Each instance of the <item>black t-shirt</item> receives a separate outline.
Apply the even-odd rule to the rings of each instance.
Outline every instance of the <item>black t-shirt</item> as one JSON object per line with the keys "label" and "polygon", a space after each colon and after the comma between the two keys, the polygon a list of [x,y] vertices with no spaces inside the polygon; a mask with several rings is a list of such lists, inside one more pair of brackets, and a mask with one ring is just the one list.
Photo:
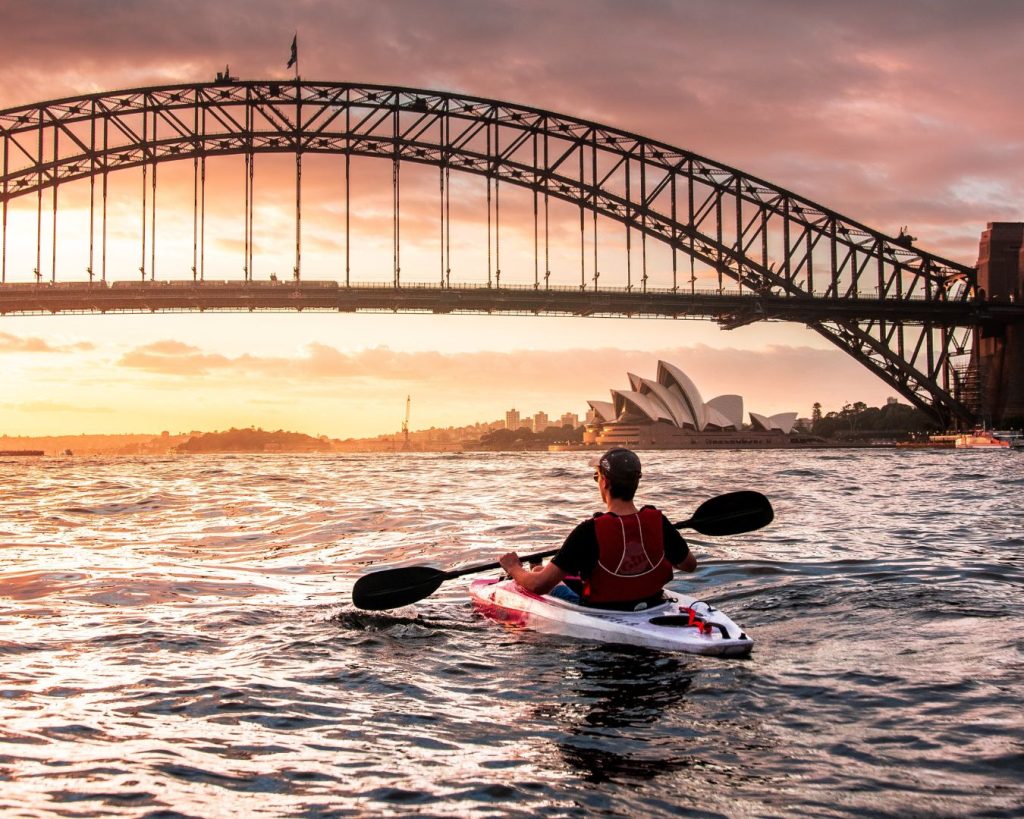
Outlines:
{"label": "black t-shirt", "polygon": [[[579,524],[568,536],[557,553],[551,561],[569,576],[575,575],[587,580],[597,564],[599,552],[594,517]],[[689,553],[688,544],[662,513],[662,525],[665,558],[674,566],[684,561]]]}

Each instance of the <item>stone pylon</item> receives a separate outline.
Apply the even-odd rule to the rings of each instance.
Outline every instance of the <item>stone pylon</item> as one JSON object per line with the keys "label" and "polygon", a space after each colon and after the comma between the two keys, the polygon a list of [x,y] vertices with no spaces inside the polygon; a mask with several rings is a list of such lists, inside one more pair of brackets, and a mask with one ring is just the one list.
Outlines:
{"label": "stone pylon", "polygon": [[[1024,421],[1024,325],[978,327],[975,351],[980,387],[980,420],[996,427],[1021,425]],[[980,240],[978,267],[979,298],[994,301],[1020,301],[1024,290],[1024,222],[995,222],[989,223]]]}

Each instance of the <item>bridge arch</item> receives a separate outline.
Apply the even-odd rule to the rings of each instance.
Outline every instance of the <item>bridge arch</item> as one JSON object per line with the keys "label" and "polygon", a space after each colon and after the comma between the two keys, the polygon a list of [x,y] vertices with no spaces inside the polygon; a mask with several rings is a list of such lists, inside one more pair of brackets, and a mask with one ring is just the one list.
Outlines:
{"label": "bridge arch", "polygon": [[[637,285],[630,277],[619,289],[669,299],[679,295],[675,254],[695,259],[717,272],[720,292],[727,285],[748,296],[739,309],[724,300],[719,322],[728,328],[760,320],[800,320],[864,364],[912,402],[946,419],[972,420],[975,411],[967,389],[977,316],[976,270],[919,249],[907,236],[891,237],[778,186],[680,148],[591,121],[505,102],[423,89],[327,82],[227,81],[145,88],[64,99],[0,111],[2,145],[3,261],[6,280],[7,208],[17,198],[41,194],[78,179],[95,179],[120,170],[223,155],[294,154],[300,167],[302,155],[322,153],[388,159],[398,168],[405,163],[435,166],[441,174],[466,173],[522,189],[573,205],[583,212],[595,213],[626,226],[628,234],[662,243],[672,250],[673,287],[664,294],[648,289],[646,269]],[[614,290],[600,284],[595,266],[592,282],[581,271],[580,292],[593,292],[595,300]],[[403,287],[396,260],[394,287]],[[839,314],[822,308],[842,304]]]}

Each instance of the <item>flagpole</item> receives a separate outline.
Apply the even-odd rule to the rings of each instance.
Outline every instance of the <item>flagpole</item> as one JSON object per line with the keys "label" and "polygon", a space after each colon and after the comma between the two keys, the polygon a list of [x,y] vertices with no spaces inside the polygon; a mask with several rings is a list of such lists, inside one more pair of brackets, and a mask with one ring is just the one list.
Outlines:
{"label": "flagpole", "polygon": [[302,127],[302,93],[299,84],[299,71],[297,33],[297,29],[293,36],[289,61],[286,67],[294,66],[295,71],[294,76],[296,87],[296,121],[295,125],[296,135],[296,203],[295,226],[295,264],[293,269],[295,282],[298,283],[301,279],[301,184],[302,162],[302,148],[300,134]]}
{"label": "flagpole", "polygon": [[299,78],[299,63],[297,37],[297,29],[293,36],[290,52],[289,59],[286,66],[286,69],[294,66],[294,79],[298,84]]}

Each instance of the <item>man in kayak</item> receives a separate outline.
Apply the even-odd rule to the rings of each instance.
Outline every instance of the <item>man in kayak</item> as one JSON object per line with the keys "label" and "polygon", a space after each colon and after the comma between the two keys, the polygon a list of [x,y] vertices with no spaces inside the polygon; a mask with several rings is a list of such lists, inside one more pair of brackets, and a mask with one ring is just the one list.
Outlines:
{"label": "man in kayak", "polygon": [[594,476],[607,510],[581,523],[569,535],[558,552],[546,566],[526,569],[514,551],[503,555],[499,562],[508,574],[525,590],[538,594],[551,593],[561,598],[591,606],[621,610],[637,610],[660,603],[663,587],[673,577],[673,568],[691,573],[698,566],[684,539],[663,514],[652,506],[636,507],[633,501],[641,475],[639,456],[627,449],[615,448],[591,463],[595,468]]}

